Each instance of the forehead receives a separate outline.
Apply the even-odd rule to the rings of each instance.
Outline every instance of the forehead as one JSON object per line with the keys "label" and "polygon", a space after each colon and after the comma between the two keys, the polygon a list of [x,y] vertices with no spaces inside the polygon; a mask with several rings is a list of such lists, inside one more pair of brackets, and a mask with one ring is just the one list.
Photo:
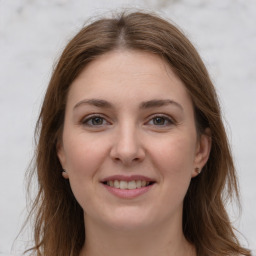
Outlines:
{"label": "forehead", "polygon": [[192,105],[190,98],[183,83],[173,71],[169,65],[160,57],[154,54],[140,51],[128,50],[118,50],[106,53],[100,56],[95,60],[89,63],[71,85],[68,97],[68,105],[71,101],[72,104],[84,98],[100,98],[120,104],[124,104],[126,102],[132,103],[138,101],[151,100],[155,98],[168,98],[181,101],[185,104]]}

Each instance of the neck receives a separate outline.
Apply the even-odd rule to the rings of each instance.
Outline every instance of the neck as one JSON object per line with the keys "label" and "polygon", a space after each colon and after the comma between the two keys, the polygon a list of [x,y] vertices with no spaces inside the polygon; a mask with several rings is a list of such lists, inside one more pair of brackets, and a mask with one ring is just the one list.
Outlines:
{"label": "neck", "polygon": [[125,230],[106,228],[91,222],[87,222],[86,227],[86,241],[79,256],[121,256],[142,256],[140,255],[154,256],[158,255],[165,256],[196,256],[195,249],[185,238],[182,231],[181,220],[180,223],[174,223],[170,226],[166,224],[162,226],[144,228],[133,230]]}

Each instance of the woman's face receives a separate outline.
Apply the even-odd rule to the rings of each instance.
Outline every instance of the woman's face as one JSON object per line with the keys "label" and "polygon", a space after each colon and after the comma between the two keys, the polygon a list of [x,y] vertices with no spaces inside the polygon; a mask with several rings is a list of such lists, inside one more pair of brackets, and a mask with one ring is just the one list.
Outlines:
{"label": "woman's face", "polygon": [[162,59],[155,55],[138,51],[118,50],[100,56],[86,67],[71,85],[68,95],[62,140],[58,146],[58,155],[62,166],[66,171],[63,177],[68,178],[74,195],[84,211],[85,219],[85,225],[93,223],[107,227],[118,229],[135,229],[174,222],[181,223],[183,200],[192,177],[196,176],[195,168],[202,168],[208,157],[210,146],[210,142],[207,136],[197,137],[192,102],[182,82]]}

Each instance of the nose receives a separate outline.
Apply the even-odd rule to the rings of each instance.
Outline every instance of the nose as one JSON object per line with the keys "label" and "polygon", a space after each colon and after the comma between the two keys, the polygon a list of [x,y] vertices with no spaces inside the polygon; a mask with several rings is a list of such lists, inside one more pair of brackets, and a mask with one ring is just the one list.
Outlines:
{"label": "nose", "polygon": [[112,147],[110,152],[110,156],[113,160],[113,161],[121,163],[126,166],[129,166],[140,162],[144,160],[145,156],[145,150],[142,144],[141,140],[139,136],[139,132],[137,131],[136,127],[127,126],[124,127],[117,130],[115,134],[113,141]]}

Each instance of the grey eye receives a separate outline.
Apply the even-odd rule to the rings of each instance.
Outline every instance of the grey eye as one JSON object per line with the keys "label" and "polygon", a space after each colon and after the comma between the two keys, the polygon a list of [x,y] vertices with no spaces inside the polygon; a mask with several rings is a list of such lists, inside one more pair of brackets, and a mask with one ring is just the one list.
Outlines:
{"label": "grey eye", "polygon": [[165,116],[156,116],[152,118],[149,122],[150,125],[157,126],[165,126],[172,125],[173,123],[173,121],[169,118]]}
{"label": "grey eye", "polygon": [[167,121],[166,118],[162,117],[157,117],[153,118],[153,124],[156,125],[165,125]]}
{"label": "grey eye", "polygon": [[91,118],[91,124],[94,125],[102,125],[104,121],[105,120],[101,117],[93,117],[95,118]]}
{"label": "grey eye", "polygon": [[105,120],[106,119],[100,116],[92,116],[90,117],[89,117],[82,121],[83,125],[90,126],[101,126],[107,124],[107,121]]}

